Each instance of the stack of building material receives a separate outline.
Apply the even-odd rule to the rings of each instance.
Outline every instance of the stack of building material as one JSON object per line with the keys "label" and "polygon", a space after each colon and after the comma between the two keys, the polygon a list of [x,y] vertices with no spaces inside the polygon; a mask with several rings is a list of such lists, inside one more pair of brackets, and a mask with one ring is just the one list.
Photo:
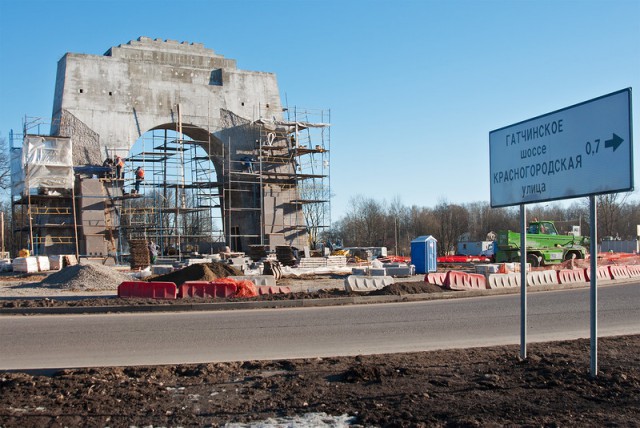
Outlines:
{"label": "stack of building material", "polygon": [[211,263],[213,259],[209,258],[188,258],[190,259],[183,260],[181,264],[183,267],[190,266],[196,264],[204,264]]}
{"label": "stack of building material", "polygon": [[37,258],[36,256],[38,266],[38,270],[42,272],[48,271],[50,270],[50,266],[49,259],[47,256],[38,256]]}
{"label": "stack of building material", "polygon": [[276,252],[277,260],[284,266],[292,266],[297,263],[297,259],[294,254],[293,248],[290,246],[276,246]]}
{"label": "stack of building material", "polygon": [[415,265],[409,265],[405,263],[386,263],[383,265],[386,271],[386,275],[394,277],[409,277],[415,274]]}
{"label": "stack of building material", "polygon": [[11,262],[9,258],[3,258],[1,259],[0,260],[0,272],[12,271],[12,266]]}
{"label": "stack of building material", "polygon": [[33,273],[38,272],[38,266],[37,257],[18,257],[13,260],[13,271],[18,272]]}
{"label": "stack of building material", "polygon": [[329,256],[327,257],[317,257],[303,258],[300,260],[299,267],[304,268],[333,267],[345,267],[347,264],[347,258],[344,256]]}
{"label": "stack of building material", "polygon": [[73,266],[78,264],[78,260],[76,256],[74,255],[65,255],[62,257],[64,257],[63,261],[64,261],[63,267],[69,266]]}
{"label": "stack of building material", "polygon": [[78,263],[77,259],[75,255],[49,255],[48,257],[50,270],[60,270],[64,267],[77,265]]}
{"label": "stack of building material", "polygon": [[61,270],[64,265],[64,256],[62,255],[52,255],[48,256],[50,268],[50,270]]}
{"label": "stack of building material", "polygon": [[150,266],[150,260],[149,251],[147,245],[147,241],[143,239],[136,240],[129,240],[130,258],[130,263],[131,269],[145,268]]}
{"label": "stack of building material", "polygon": [[268,246],[262,245],[250,245],[249,248],[249,257],[255,262],[267,257],[267,254]]}

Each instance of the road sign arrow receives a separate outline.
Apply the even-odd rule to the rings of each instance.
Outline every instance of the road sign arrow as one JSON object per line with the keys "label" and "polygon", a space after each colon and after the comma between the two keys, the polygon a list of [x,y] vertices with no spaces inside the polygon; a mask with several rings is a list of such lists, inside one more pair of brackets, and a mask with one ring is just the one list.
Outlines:
{"label": "road sign arrow", "polygon": [[620,137],[614,133],[613,134],[613,138],[608,140],[605,140],[605,148],[609,148],[612,147],[614,152],[615,152],[617,148],[621,145],[624,140]]}

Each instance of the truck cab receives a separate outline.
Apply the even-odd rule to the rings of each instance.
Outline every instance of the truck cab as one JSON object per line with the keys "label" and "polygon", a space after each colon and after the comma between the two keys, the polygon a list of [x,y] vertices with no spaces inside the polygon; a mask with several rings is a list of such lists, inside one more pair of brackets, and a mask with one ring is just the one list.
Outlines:
{"label": "truck cab", "polygon": [[527,234],[533,234],[554,235],[558,235],[557,230],[553,222],[549,221],[539,221],[535,222],[531,222],[528,227]]}
{"label": "truck cab", "polygon": [[[584,259],[586,254],[585,245],[588,245],[588,238],[570,235],[559,235],[553,221],[536,221],[531,221],[527,229],[527,239],[526,260],[534,267],[560,263],[572,259]],[[498,232],[497,249],[495,257],[496,262],[517,262],[520,258],[520,234],[513,231],[506,230]]]}

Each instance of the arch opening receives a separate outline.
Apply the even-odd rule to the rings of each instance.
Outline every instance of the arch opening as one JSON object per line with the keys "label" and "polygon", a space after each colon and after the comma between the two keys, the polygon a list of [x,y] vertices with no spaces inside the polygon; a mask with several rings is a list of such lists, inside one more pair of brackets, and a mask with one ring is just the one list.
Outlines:
{"label": "arch opening", "polygon": [[[196,127],[178,132],[175,124],[162,124],[144,133],[132,146],[126,156],[124,187],[125,194],[132,196],[124,199],[121,215],[121,228],[128,241],[138,239],[150,240],[157,244],[161,255],[210,254],[219,251],[225,242],[224,225],[222,218],[221,186],[217,179],[219,172],[214,160],[221,144],[206,131]],[[144,178],[139,177],[138,168],[142,169]]]}

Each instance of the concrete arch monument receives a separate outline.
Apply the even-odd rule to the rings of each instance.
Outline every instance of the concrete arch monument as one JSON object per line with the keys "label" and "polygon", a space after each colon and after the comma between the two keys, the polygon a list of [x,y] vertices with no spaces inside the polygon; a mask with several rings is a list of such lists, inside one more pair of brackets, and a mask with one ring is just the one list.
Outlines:
{"label": "concrete arch monument", "polygon": [[[283,113],[276,76],[272,73],[242,70],[238,69],[235,60],[225,58],[200,44],[140,37],[136,40],[110,48],[102,55],[66,53],[58,62],[51,135],[72,137],[74,165],[100,165],[109,153],[128,153],[135,142],[147,131],[157,129],[176,129],[181,124],[182,133],[197,141],[210,141],[204,147],[216,168],[219,183],[229,183],[233,168],[222,168],[226,156],[230,159],[240,159],[242,153],[256,149],[256,143],[260,138],[260,127],[253,122],[262,118],[281,121]],[[225,228],[240,230],[240,234],[254,237],[245,239],[240,245],[245,252],[248,244],[257,243],[256,236],[279,236],[280,242],[301,246],[306,244],[306,233],[301,227],[291,231],[277,225],[278,221],[271,221],[279,214],[264,212],[262,220],[249,211],[234,213],[232,222],[225,221]],[[249,194],[225,195],[225,206],[243,207],[251,205]],[[276,200],[269,205],[274,207],[283,206],[290,202],[291,196],[269,190]],[[298,208],[281,211],[280,215],[301,215]],[[290,172],[294,166],[287,164],[279,167],[283,173]]]}

